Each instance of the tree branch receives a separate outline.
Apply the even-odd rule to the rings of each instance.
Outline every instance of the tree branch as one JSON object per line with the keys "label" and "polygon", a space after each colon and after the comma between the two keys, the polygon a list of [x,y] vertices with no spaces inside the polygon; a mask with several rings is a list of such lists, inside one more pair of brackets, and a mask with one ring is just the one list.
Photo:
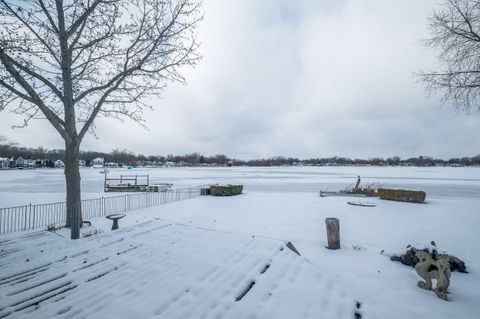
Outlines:
{"label": "tree branch", "polygon": [[5,68],[9,73],[16,81],[27,93],[30,98],[31,102],[37,106],[42,112],[54,127],[67,142],[72,139],[67,133],[64,126],[64,122],[49,108],[46,106],[40,97],[30,85],[23,77],[15,68],[10,57],[0,47],[0,60],[5,67]]}
{"label": "tree branch", "polygon": [[54,31],[58,34],[59,32],[58,28],[55,23],[49,12],[46,7],[43,0],[38,0],[39,3],[44,13],[51,25]]}
{"label": "tree branch", "polygon": [[31,68],[29,68],[11,58],[10,59],[11,63],[21,70],[30,75],[38,79],[39,80],[51,89],[54,94],[62,101],[63,101],[63,97],[62,92],[60,92],[56,86],[44,77],[36,72]]}
{"label": "tree branch", "polygon": [[20,98],[25,100],[33,104],[35,104],[35,102],[28,96],[19,91],[9,84],[2,80],[0,80],[0,85],[1,85],[16,95]]}
{"label": "tree branch", "polygon": [[79,141],[82,141],[83,138],[88,131],[90,127],[94,121],[102,106],[105,101],[108,97],[111,92],[118,88],[121,83],[121,79],[118,80],[116,84],[104,93],[93,110],[90,116],[85,123],[80,132],[78,136]]}
{"label": "tree branch", "polygon": [[68,29],[67,32],[67,37],[69,37],[74,33],[75,33],[78,28],[81,24],[85,22],[88,17],[95,9],[99,4],[103,3],[107,4],[111,3],[118,2],[118,0],[112,0],[108,1],[104,0],[95,0],[90,7],[88,7],[82,15],[75,21],[72,24]]}
{"label": "tree branch", "polygon": [[1,3],[24,25],[28,28],[37,39],[37,40],[41,42],[45,48],[50,54],[53,58],[55,60],[60,64],[60,62],[58,58],[57,59],[57,55],[52,48],[33,28],[30,24],[26,21],[14,10],[11,7],[5,0],[0,0]]}

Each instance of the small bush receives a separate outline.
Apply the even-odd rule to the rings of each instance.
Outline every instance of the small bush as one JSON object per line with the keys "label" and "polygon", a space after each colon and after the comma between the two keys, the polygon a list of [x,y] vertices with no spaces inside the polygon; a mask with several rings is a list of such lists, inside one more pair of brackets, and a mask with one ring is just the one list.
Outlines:
{"label": "small bush", "polygon": [[366,250],[366,248],[360,245],[356,244],[352,244],[352,248],[356,251],[358,252],[364,250]]}

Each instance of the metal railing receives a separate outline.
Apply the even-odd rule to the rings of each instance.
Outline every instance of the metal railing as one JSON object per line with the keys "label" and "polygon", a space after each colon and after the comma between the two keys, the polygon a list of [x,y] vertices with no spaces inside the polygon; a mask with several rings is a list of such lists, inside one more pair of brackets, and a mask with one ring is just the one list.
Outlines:
{"label": "metal railing", "polygon": [[[93,218],[105,216],[111,214],[124,212],[156,206],[200,196],[201,190],[204,186],[175,188],[160,192],[146,192],[116,196],[82,200],[82,214],[83,220],[88,220]],[[58,226],[63,226],[66,222],[66,211],[67,207],[66,202],[58,202],[56,203],[40,204],[32,205],[32,204],[14,207],[4,208],[0,208],[0,235],[20,231],[30,230],[43,227]]]}

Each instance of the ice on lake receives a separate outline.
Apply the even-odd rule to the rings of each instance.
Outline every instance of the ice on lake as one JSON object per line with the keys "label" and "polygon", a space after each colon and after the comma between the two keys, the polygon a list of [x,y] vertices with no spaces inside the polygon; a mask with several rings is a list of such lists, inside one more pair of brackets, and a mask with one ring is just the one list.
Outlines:
{"label": "ice on lake", "polygon": [[[130,175],[149,175],[151,183],[171,183],[175,186],[189,186],[205,184],[221,184],[232,183],[245,184],[245,192],[317,192],[321,190],[333,191],[343,189],[354,184],[357,176],[361,176],[363,185],[374,183],[383,187],[423,190],[427,193],[427,200],[432,197],[455,198],[473,198],[480,197],[480,168],[475,167],[356,167],[244,167],[171,167],[167,168],[135,168],[129,170],[125,168],[110,169],[109,176]],[[65,184],[63,170],[59,169],[37,169],[35,170],[10,170],[0,171],[0,207],[12,206],[33,203],[46,203],[50,201],[63,201],[65,196]],[[88,168],[81,168],[83,199],[104,196],[103,189],[103,176],[98,169]]]}

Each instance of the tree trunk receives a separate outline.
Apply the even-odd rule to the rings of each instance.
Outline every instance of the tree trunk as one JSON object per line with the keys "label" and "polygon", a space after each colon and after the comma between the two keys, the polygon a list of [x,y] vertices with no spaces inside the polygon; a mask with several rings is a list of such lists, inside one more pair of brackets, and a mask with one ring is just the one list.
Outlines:
{"label": "tree trunk", "polygon": [[78,224],[80,228],[83,221],[82,217],[81,204],[81,178],[79,170],[79,145],[71,145],[70,143],[66,143],[65,150],[65,173],[67,196],[67,212],[66,227],[71,227],[73,222],[74,225],[73,214],[75,212],[79,213],[78,214]]}

